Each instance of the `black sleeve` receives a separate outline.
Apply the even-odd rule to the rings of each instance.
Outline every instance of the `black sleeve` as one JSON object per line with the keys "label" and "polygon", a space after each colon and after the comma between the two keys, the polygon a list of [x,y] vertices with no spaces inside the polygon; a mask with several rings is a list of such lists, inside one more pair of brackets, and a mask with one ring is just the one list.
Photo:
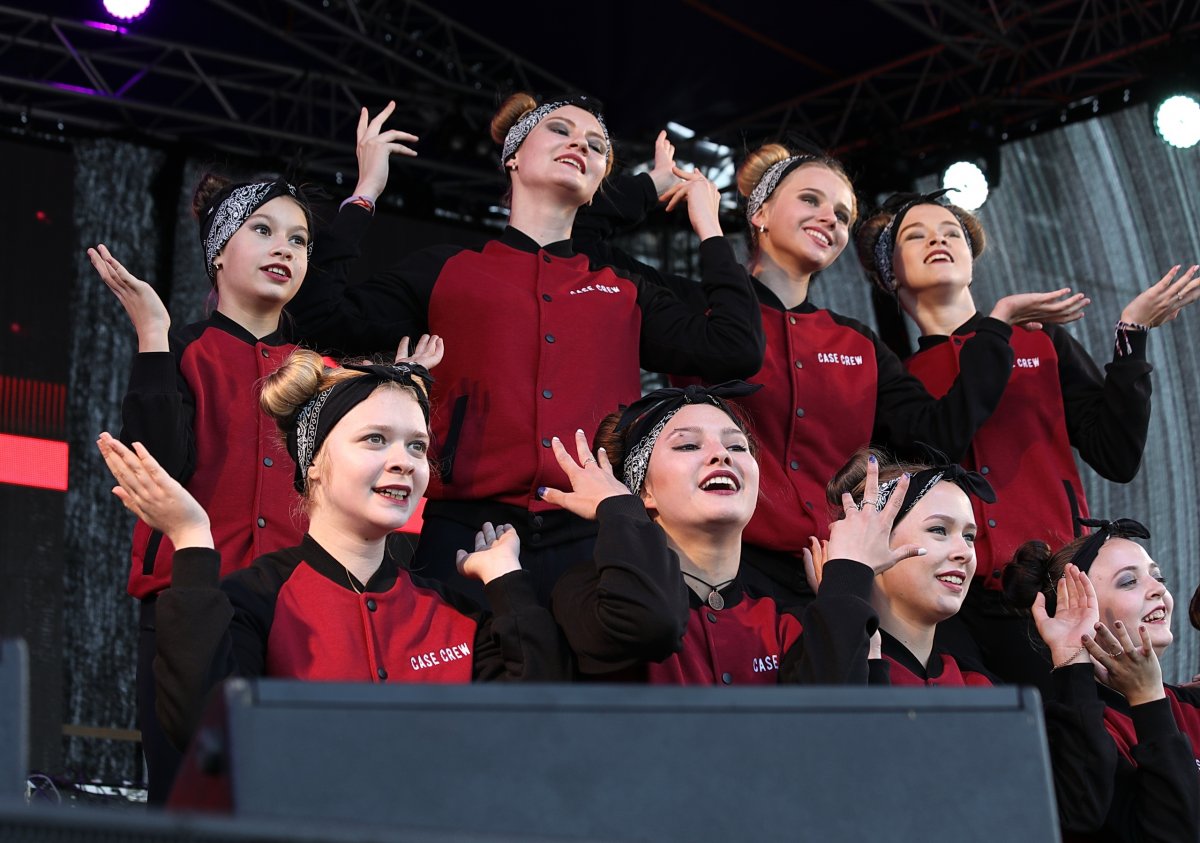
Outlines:
{"label": "black sleeve", "polygon": [[552,595],[552,608],[583,673],[604,674],[647,661],[658,662],[681,650],[689,613],[689,593],[680,573],[678,557],[668,548],[665,533],[650,519],[640,499],[630,494],[604,500],[596,510],[599,527],[595,549],[595,560],[569,569],[558,581]]}
{"label": "black sleeve", "polygon": [[219,582],[220,555],[214,550],[205,548],[184,548],[174,553],[171,587],[159,594],[156,610],[156,708],[160,723],[170,740],[181,750],[188,744],[213,690],[224,679],[233,676],[257,677],[265,673],[266,648],[278,586],[269,584],[260,568],[254,565]]}
{"label": "black sleeve", "polygon": [[428,310],[434,284],[446,260],[460,249],[453,246],[426,249],[408,256],[392,268],[355,285],[348,284],[351,264],[359,257],[359,242],[371,222],[372,214],[362,207],[351,204],[340,210],[330,227],[321,231],[314,240],[314,251],[304,283],[286,308],[290,321],[290,332],[292,340],[315,348],[353,355],[393,351],[401,338],[408,335],[413,340],[427,331]]}
{"label": "black sleeve", "polygon": [[522,681],[561,682],[570,679],[570,662],[567,647],[550,612],[538,602],[529,573],[522,570],[508,573],[486,584],[483,589],[493,613],[483,615],[477,628],[473,661],[473,680],[478,681]]}
{"label": "black sleeve", "polygon": [[1195,841],[1200,839],[1200,779],[1193,746],[1176,724],[1168,698],[1131,707],[1130,711],[1138,741],[1131,751],[1136,767],[1123,758],[1119,759],[1113,801],[1107,824],[1121,839],[1163,843],[1171,841]]}
{"label": "black sleeve", "polygon": [[1117,747],[1104,725],[1105,704],[1098,696],[1092,666],[1087,664],[1065,666],[1052,673],[1052,693],[1044,703],[1047,737],[1059,816],[1064,831],[1085,834],[1095,833],[1102,828],[1112,803],[1118,758]]}
{"label": "black sleeve", "polygon": [[1013,329],[1005,323],[987,316],[978,322],[975,335],[965,342],[959,359],[960,371],[951,388],[939,399],[934,399],[916,377],[908,373],[899,359],[873,332],[869,334],[875,343],[878,372],[878,381],[874,441],[902,449],[910,448],[920,443],[932,446],[943,452],[953,462],[962,461],[978,429],[992,414],[1000,402],[1012,370],[1014,356],[1009,341]]}
{"label": "black sleeve", "polygon": [[1131,332],[1127,334],[1131,354],[1114,356],[1102,375],[1087,351],[1067,332],[1057,326],[1046,326],[1059,358],[1059,376],[1069,439],[1084,461],[1106,480],[1128,483],[1137,475],[1147,439],[1151,408],[1151,366],[1146,359],[1147,332]]}
{"label": "black sleeve", "polygon": [[690,304],[665,286],[639,278],[638,302],[642,313],[640,348],[641,366],[648,370],[679,375],[694,375],[712,383],[751,377],[761,369],[765,351],[765,336],[760,308],[750,275],[738,262],[725,237],[711,237],[701,242],[699,250],[702,276],[699,286],[704,304]]}
{"label": "black sleeve", "polygon": [[869,567],[853,560],[836,559],[828,561],[816,597],[804,611],[802,619],[803,633],[784,655],[780,673],[780,683],[835,685],[867,685],[871,674],[868,658],[870,639],[879,626],[878,616],[869,601],[875,574]]}
{"label": "black sleeve", "polygon": [[573,229],[573,245],[596,265],[609,265],[630,276],[639,285],[638,303],[642,313],[640,352],[642,368],[669,374],[697,376],[709,382],[751,377],[761,369],[766,346],[759,305],[749,273],[738,263],[725,237],[712,237],[700,243],[701,282],[662,272],[630,256],[607,241],[615,232],[638,225],[658,200],[648,174],[613,178],[590,206],[579,209]]}
{"label": "black sleeve", "polygon": [[185,483],[192,475],[196,462],[194,427],[195,401],[191,389],[183,377],[178,363],[183,344],[179,337],[172,333],[169,352],[145,352],[135,354],[128,386],[122,404],[122,428],[120,439],[127,446],[140,441],[171,477]]}

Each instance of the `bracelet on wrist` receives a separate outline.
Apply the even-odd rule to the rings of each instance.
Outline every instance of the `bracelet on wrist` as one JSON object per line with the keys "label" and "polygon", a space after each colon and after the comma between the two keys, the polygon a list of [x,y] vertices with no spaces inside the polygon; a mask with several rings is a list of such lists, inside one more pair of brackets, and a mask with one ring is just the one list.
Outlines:
{"label": "bracelet on wrist", "polygon": [[1076,658],[1086,651],[1086,647],[1081,646],[1066,659],[1059,663],[1053,664],[1052,671],[1066,667],[1074,663]]}
{"label": "bracelet on wrist", "polygon": [[1115,339],[1116,355],[1121,356],[1127,356],[1132,354],[1132,347],[1128,337],[1130,333],[1148,333],[1151,327],[1140,323],[1118,320],[1115,326]]}
{"label": "bracelet on wrist", "polygon": [[364,195],[353,195],[344,200],[339,206],[339,210],[350,204],[356,205],[365,209],[373,214],[375,209],[375,202],[371,198]]}

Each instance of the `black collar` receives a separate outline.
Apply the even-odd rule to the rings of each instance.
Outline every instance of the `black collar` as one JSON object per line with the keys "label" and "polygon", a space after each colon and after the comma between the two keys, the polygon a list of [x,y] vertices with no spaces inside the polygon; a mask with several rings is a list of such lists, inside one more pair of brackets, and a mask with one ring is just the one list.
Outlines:
{"label": "black collar", "polygon": [[570,238],[542,246],[523,232],[511,226],[507,226],[499,239],[501,243],[515,249],[534,254],[541,250],[557,257],[569,258],[575,255]]}
{"label": "black collar", "polygon": [[[348,570],[306,532],[300,545],[300,552],[304,561],[314,570],[335,584],[347,590],[358,591],[352,587]],[[365,585],[362,591],[379,594],[389,591],[396,583],[399,569],[397,564],[385,551],[380,566]]]}
{"label": "black collar", "polygon": [[[725,602],[721,611],[726,611],[735,607],[743,600],[744,590],[741,579],[740,569],[738,574],[733,581],[717,590]],[[689,593],[689,604],[692,609],[702,609],[713,611],[707,602],[706,598],[702,598],[690,587],[688,578],[681,576]]]}
{"label": "black collar", "polygon": [[214,310],[207,321],[215,327],[251,345],[255,345],[261,342],[266,345],[275,346],[284,345],[287,341],[281,328],[277,327],[275,331],[261,338],[256,337],[244,327],[227,316]]}
{"label": "black collar", "polygon": [[943,672],[944,662],[941,650],[935,645],[930,655],[928,671],[919,661],[913,653],[903,644],[880,627],[882,653],[896,663],[923,680],[931,680],[939,678]]}
{"label": "black collar", "polygon": [[[984,318],[977,310],[969,319],[951,332],[953,336],[960,336],[972,333],[977,329],[977,325]],[[947,341],[949,337],[945,335],[924,335],[918,338],[918,350],[923,351],[936,346]]]}
{"label": "black collar", "polygon": [[803,314],[815,313],[820,309],[807,298],[801,303],[790,309],[786,308],[774,292],[756,278],[752,277],[753,287],[760,303],[779,311]]}

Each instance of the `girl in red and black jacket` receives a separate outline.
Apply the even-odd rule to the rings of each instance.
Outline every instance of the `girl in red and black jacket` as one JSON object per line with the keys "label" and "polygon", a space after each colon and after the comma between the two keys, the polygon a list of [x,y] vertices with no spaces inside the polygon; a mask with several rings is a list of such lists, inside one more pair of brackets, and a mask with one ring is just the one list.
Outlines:
{"label": "girl in red and black jacket", "polygon": [[590,556],[593,526],[536,498],[538,486],[561,486],[565,479],[549,447],[554,432],[583,425],[591,432],[612,406],[636,399],[641,391],[640,368],[700,375],[720,380],[752,373],[762,362],[762,329],[747,318],[757,308],[749,281],[720,232],[717,190],[699,175],[687,184],[687,200],[705,268],[700,307],[685,303],[664,289],[575,253],[570,241],[576,210],[591,201],[613,162],[611,143],[594,101],[579,96],[540,104],[521,93],[504,103],[492,123],[492,138],[503,146],[500,159],[511,185],[511,213],[505,233],[477,250],[452,247],[423,250],[359,285],[346,286],[347,268],[371,219],[371,206],[384,187],[395,130],[381,130],[392,106],[360,126],[360,179],[356,194],[340,212],[314,261],[314,277],[289,307],[299,336],[309,343],[358,352],[390,347],[402,336],[433,332],[445,338],[447,350],[434,391],[433,431],[439,474],[433,481],[414,567],[437,578],[456,579],[446,561],[482,520],[513,522],[521,536],[525,563],[545,596],[563,567]]}
{"label": "girl in red and black jacket", "polygon": [[[257,407],[257,381],[276,370],[293,348],[280,331],[281,311],[305,280],[312,222],[307,202],[296,188],[281,180],[238,184],[210,175],[203,179],[193,199],[207,270],[217,300],[211,317],[180,329],[171,329],[168,312],[151,286],[135,277],[101,245],[87,251],[95,269],[123,304],[138,334],[138,347],[122,409],[124,443],[141,442],[169,475],[181,482],[211,515],[213,537],[227,573],[240,569],[265,552],[294,544],[304,532],[303,520],[293,516],[296,501],[283,452],[276,445],[273,422]],[[140,520],[134,530],[128,592],[141,601],[137,682],[138,717],[149,777],[149,799],[153,804],[164,801],[179,760],[154,718],[155,599],[171,580],[173,547],[163,534]]]}
{"label": "girl in red and black jacket", "polygon": [[[795,152],[777,143],[753,151],[738,171],[738,188],[746,198],[752,253],[749,267],[759,305],[754,317],[766,335],[766,361],[752,380],[765,388],[743,402],[762,446],[762,501],[745,534],[745,561],[770,577],[785,594],[811,597],[801,557],[810,540],[828,537],[825,483],[857,450],[873,442],[905,450],[924,443],[956,459],[966,451],[976,430],[992,413],[1003,392],[1011,366],[1011,314],[1001,311],[986,319],[963,351],[964,373],[945,394],[935,398],[905,369],[899,359],[866,324],[814,305],[808,294],[816,275],[835,261],[847,244],[858,209],[852,185],[840,163],[821,152]],[[654,171],[618,181],[581,216],[575,243],[587,253],[638,272],[688,299],[699,295],[699,287],[688,279],[657,272],[606,242],[620,227],[639,223],[659,200],[660,189],[668,183],[674,149],[660,136]],[[676,187],[663,190],[662,197],[673,200]]]}
{"label": "girl in red and black jacket", "polygon": [[136,443],[133,451],[102,434],[100,448],[119,483],[118,496],[137,515],[165,532],[175,545],[171,586],[159,597],[156,672],[159,718],[177,746],[186,746],[213,686],[227,676],[265,676],[337,681],[392,682],[461,682],[498,679],[549,680],[566,678],[566,657],[553,619],[536,601],[529,576],[519,568],[519,539],[510,526],[485,524],[473,541],[474,552],[459,551],[456,562],[464,574],[482,580],[494,614],[487,614],[439,586],[400,569],[386,553],[386,537],[409,519],[429,481],[428,374],[418,365],[354,365],[327,371],[319,354],[300,350],[263,384],[262,407],[276,420],[294,464],[293,483],[308,508],[309,528],[299,545],[263,555],[250,566],[220,580],[221,561],[205,510]]}
{"label": "girl in red and black jacket", "polygon": [[[873,673],[873,681],[880,684],[940,686],[988,686],[994,681],[982,667],[941,647],[935,639],[938,626],[959,612],[976,565],[974,543],[977,532],[971,500],[991,501],[996,497],[986,478],[952,464],[934,466],[896,462],[876,451],[864,451],[854,457],[830,482],[826,490],[830,506],[840,505],[844,516],[858,509],[878,508],[899,501],[891,535],[892,546],[920,546],[919,553],[877,571],[868,596],[877,613],[886,670]],[[825,587],[820,575],[828,550],[821,542],[805,553],[807,567],[819,597]],[[878,480],[873,486],[870,467],[878,464]]]}
{"label": "girl in red and black jacket", "polygon": [[888,548],[889,524],[898,507],[855,511],[834,532],[829,544],[832,560],[820,595],[803,610],[775,596],[741,565],[742,533],[758,502],[759,473],[753,445],[740,412],[723,399],[750,395],[756,387],[740,382],[709,388],[694,385],[655,391],[601,423],[594,457],[581,430],[576,435],[577,463],[556,439],[552,445],[571,483],[571,491],[541,490],[545,499],[600,524],[594,558],[564,573],[553,593],[552,609],[575,654],[580,674],[586,679],[696,685],[735,685],[798,682],[821,684],[867,684],[878,622],[868,599],[874,571],[916,552],[916,547]]}
{"label": "girl in red and black jacket", "polygon": [[1159,658],[1172,641],[1173,599],[1157,564],[1133,538],[1150,538],[1145,526],[1124,518],[1115,522],[1088,521],[1097,530],[1053,552],[1042,542],[1024,544],[1005,573],[1005,591],[1016,605],[1030,609],[1053,661],[1053,682],[1045,702],[1047,731],[1061,823],[1068,838],[1107,841],[1195,841],[1200,832],[1200,690],[1163,684]]}
{"label": "girl in red and black jacket", "polygon": [[[1057,324],[1080,318],[1089,300],[1069,290],[1008,296],[995,305],[1017,314],[1016,322],[1032,322],[1009,339],[1016,363],[996,413],[980,427],[961,455],[964,466],[986,474],[998,492],[994,504],[976,503],[978,568],[962,617],[989,668],[1008,681],[1045,685],[1048,667],[1027,646],[1034,630],[1005,607],[1001,595],[1002,568],[1020,544],[1034,538],[1058,545],[1076,536],[1075,519],[1088,511],[1072,448],[1102,476],[1116,482],[1129,482],[1138,471],[1149,425],[1151,385],[1146,354],[1147,331],[1177,316],[1180,308],[1200,296],[1200,279],[1193,281],[1196,266],[1176,280],[1177,266],[1159,282],[1136,297],[1120,315],[1113,359],[1102,374],[1082,346]],[[943,394],[966,368],[962,350],[987,320],[977,312],[972,293],[973,263],[985,247],[985,233],[977,218],[960,208],[938,203],[941,193],[925,195],[896,195],[857,232],[857,248],[872,281],[895,297],[921,330],[919,349],[905,364],[935,396]]]}

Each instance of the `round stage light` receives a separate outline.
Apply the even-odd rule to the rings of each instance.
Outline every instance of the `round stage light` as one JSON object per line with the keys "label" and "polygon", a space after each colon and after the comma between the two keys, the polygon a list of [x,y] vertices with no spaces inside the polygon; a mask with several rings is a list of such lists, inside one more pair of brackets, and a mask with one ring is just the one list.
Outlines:
{"label": "round stage light", "polygon": [[965,161],[958,161],[947,167],[943,174],[942,187],[949,190],[947,197],[952,203],[970,211],[978,209],[987,199],[989,187],[986,175],[980,167],[973,163]]}
{"label": "round stage light", "polygon": [[151,4],[151,0],[103,0],[104,9],[112,16],[122,20],[132,20],[138,18],[146,12]]}
{"label": "round stage light", "polygon": [[1165,142],[1177,148],[1189,148],[1200,142],[1200,104],[1194,96],[1179,94],[1167,98],[1159,104],[1154,113],[1154,122],[1156,131]]}

